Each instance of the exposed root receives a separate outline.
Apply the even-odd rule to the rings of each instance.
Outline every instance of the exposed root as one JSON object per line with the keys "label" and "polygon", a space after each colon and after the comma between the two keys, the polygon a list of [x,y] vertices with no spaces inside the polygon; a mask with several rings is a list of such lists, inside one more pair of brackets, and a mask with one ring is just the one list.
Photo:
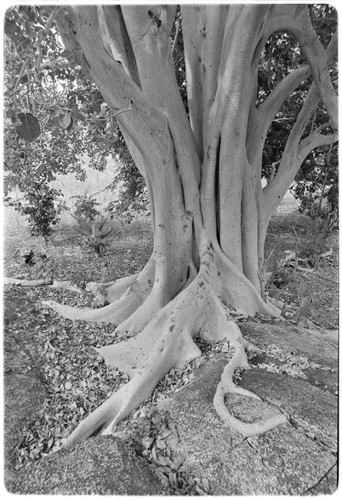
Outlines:
{"label": "exposed root", "polygon": [[128,287],[132,285],[138,278],[140,273],[133,274],[135,275],[128,276],[121,278],[110,284],[106,291],[106,299],[108,303],[114,302],[120,298],[122,294],[126,291]]}
{"label": "exposed root", "polygon": [[93,322],[104,322],[119,325],[132,315],[143,303],[150,293],[153,285],[154,269],[154,260],[151,258],[139,275],[135,275],[123,278],[119,280],[110,286],[108,294],[111,302],[115,297],[119,297],[115,301],[110,303],[106,306],[96,309],[83,309],[68,306],[52,301],[44,301],[43,305],[49,307],[62,316],[72,320],[81,320]]}
{"label": "exposed root", "polygon": [[[164,308],[155,317],[140,334],[126,341],[99,349],[98,352],[104,357],[107,364],[112,364],[133,376],[131,380],[84,420],[69,437],[64,446],[68,446],[83,440],[101,430],[106,434],[113,433],[118,422],[124,418],[150,396],[161,378],[173,367],[182,368],[202,353],[193,342],[189,331],[185,326],[186,305],[190,304],[180,303],[175,299]],[[180,314],[175,314],[177,307]]]}
{"label": "exposed root", "polygon": [[232,415],[229,411],[225,403],[225,396],[230,393],[260,399],[258,396],[247,390],[234,384],[233,379],[234,372],[236,368],[248,365],[244,346],[242,342],[235,346],[236,351],[232,358],[223,371],[220,382],[217,387],[214,399],[214,407],[226,426],[231,427],[246,437],[263,433],[279,425],[287,422],[287,417],[283,414],[278,414],[264,421],[259,421],[252,423],[243,422]]}
{"label": "exposed root", "polygon": [[214,247],[216,257],[218,272],[226,278],[220,281],[220,285],[219,296],[224,303],[228,304],[238,312],[253,317],[256,313],[260,313],[281,318],[281,311],[272,304],[264,301],[258,291],[242,272],[241,273],[222,251],[217,243]]}
{"label": "exposed root", "polygon": [[145,328],[145,327],[152,319],[163,307],[165,304],[161,300],[161,296],[158,287],[153,287],[151,293],[147,296],[146,300],[141,303],[137,309],[130,315],[122,322],[118,325],[115,331],[120,337],[120,334],[128,334],[130,337],[141,331]]}
{"label": "exposed root", "polygon": [[[152,373],[147,367],[137,373],[134,378],[122,387],[92,413],[74,430],[65,443],[64,447],[70,446],[98,433],[102,430],[106,434],[111,433],[116,424],[121,420],[127,416],[150,396],[157,382],[155,379],[157,374]],[[162,377],[164,373],[160,372],[158,376]],[[171,368],[165,367],[166,372]]]}
{"label": "exposed root", "polygon": [[117,301],[124,293],[129,287],[133,286],[136,281],[139,281],[140,283],[147,282],[151,289],[154,278],[155,263],[153,258],[151,257],[141,272],[139,273],[121,278],[112,283],[106,291],[106,298],[107,302],[111,303]]}
{"label": "exposed root", "polygon": [[52,278],[41,279],[33,280],[27,280],[12,278],[4,278],[4,284],[14,285],[19,286],[32,287],[48,285],[54,284]]}
{"label": "exposed root", "polygon": [[82,293],[83,290],[75,285],[70,281],[60,280],[53,280],[52,284],[48,286],[51,288],[62,289],[71,291],[79,293]]}
{"label": "exposed root", "polygon": [[83,320],[93,322],[103,322],[117,325],[121,323],[131,316],[140,306],[149,294],[151,290],[151,281],[141,274],[125,291],[120,298],[106,306],[96,309],[82,309],[68,306],[51,301],[44,301],[43,304],[49,307],[62,316],[72,320]]}
{"label": "exposed root", "polygon": [[286,421],[286,417],[281,415],[266,421],[253,424],[245,424],[231,415],[224,403],[224,397],[228,392],[246,396],[259,397],[233,384],[233,375],[236,368],[249,368],[245,349],[255,350],[254,346],[243,339],[240,330],[231,318],[227,309],[220,300],[216,292],[217,282],[217,271],[213,252],[209,246],[202,249],[200,271],[187,287],[157,313],[137,335],[122,342],[101,348],[97,351],[103,356],[107,364],[115,366],[132,376],[131,380],[84,420],[74,431],[64,445],[69,446],[101,431],[105,434],[113,433],[118,422],[127,416],[151,395],[158,382],[172,367],[182,368],[194,359],[200,356],[201,352],[192,339],[198,335],[211,342],[227,338],[235,350],[235,354],[225,368],[214,398],[214,405],[225,424],[234,428],[246,436],[262,433]]}
{"label": "exposed root", "polygon": [[[214,309],[211,314],[216,320],[214,335],[215,338],[219,331],[219,337],[226,337],[235,349],[235,353],[223,371],[220,382],[217,387],[213,402],[217,412],[226,425],[236,430],[246,437],[262,433],[267,431],[280,424],[287,422],[286,416],[282,414],[271,418],[265,421],[252,423],[245,423],[234,417],[229,411],[225,404],[225,395],[231,393],[260,399],[258,396],[247,390],[234,384],[233,379],[234,373],[237,368],[250,369],[247,357],[246,350],[260,352],[260,349],[243,339],[240,329],[231,319],[227,310],[215,294],[212,298],[212,305]],[[206,335],[207,340],[209,335]]]}
{"label": "exposed root", "polygon": [[65,318],[72,320],[82,320],[92,322],[100,322],[117,324],[123,321],[133,313],[143,300],[144,299],[137,294],[133,296],[123,296],[115,302],[106,306],[96,309],[81,309],[61,304],[54,301],[43,301],[42,304],[50,308]]}

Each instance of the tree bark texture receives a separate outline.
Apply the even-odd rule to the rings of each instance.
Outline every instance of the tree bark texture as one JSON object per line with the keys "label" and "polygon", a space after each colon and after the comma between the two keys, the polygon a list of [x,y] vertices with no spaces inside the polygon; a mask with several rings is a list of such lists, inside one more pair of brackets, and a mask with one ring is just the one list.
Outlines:
{"label": "tree bark texture", "polygon": [[[336,43],[332,41],[326,51],[315,36],[307,9],[298,12],[295,5],[183,5],[181,11],[188,106],[187,114],[178,88],[172,56],[171,31],[175,21],[176,5],[77,6],[63,9],[58,16],[58,24],[66,47],[96,85],[113,111],[128,110],[117,115],[117,120],[139,170],[146,179],[153,217],[154,249],[149,261],[139,275],[118,281],[109,287],[107,295],[110,304],[100,309],[85,311],[49,303],[57,312],[72,319],[109,322],[116,325],[114,343],[99,350],[106,362],[126,371],[131,377],[130,382],[84,420],[68,439],[67,445],[81,440],[99,431],[112,432],[117,422],[126,416],[149,396],[160,379],[173,367],[181,367],[201,354],[193,339],[198,335],[211,342],[227,338],[235,348],[235,354],[225,370],[214,399],[214,405],[226,424],[247,435],[262,432],[286,420],[286,416],[255,425],[236,422],[225,405],[224,397],[227,392],[247,393],[232,383],[234,370],[239,367],[248,368],[246,349],[251,347],[243,339],[230,314],[232,310],[251,315],[258,313],[276,315],[279,311],[263,299],[262,278],[264,243],[270,217],[281,201],[304,159],[313,148],[336,141],[336,99],[327,67],[336,54]],[[298,39],[308,62],[287,75],[260,105],[256,106],[257,95],[258,64],[263,47],[273,31],[290,30]],[[277,174],[263,189],[261,182],[262,154],[269,127],[289,94],[304,80],[312,75],[313,79],[305,101],[291,132]],[[322,99],[329,114],[333,132],[328,135],[316,130],[303,138],[304,129]],[[123,333],[127,339],[118,342]]]}

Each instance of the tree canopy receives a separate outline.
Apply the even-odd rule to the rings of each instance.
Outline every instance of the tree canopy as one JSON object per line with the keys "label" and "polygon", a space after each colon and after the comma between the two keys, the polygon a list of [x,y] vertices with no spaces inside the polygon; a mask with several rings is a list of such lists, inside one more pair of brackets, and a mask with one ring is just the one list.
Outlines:
{"label": "tree canopy", "polygon": [[[254,347],[243,338],[234,319],[235,315],[280,314],[265,290],[264,245],[269,221],[308,155],[319,148],[333,148],[337,140],[336,55],[337,49],[336,12],[328,6],[269,4],[234,4],[202,5],[93,5],[48,8],[47,24],[54,19],[65,48],[63,65],[81,70],[97,87],[84,85],[85,98],[98,90],[105,103],[101,109],[116,121],[133,159],[146,183],[151,209],[154,243],[152,255],[141,273],[121,279],[107,288],[108,306],[93,310],[82,310],[54,303],[48,305],[68,318],[113,323],[113,344],[99,349],[106,362],[128,373],[130,381],[80,424],[67,440],[67,446],[98,432],[111,433],[117,424],[150,395],[158,382],[172,367],[182,367],[201,354],[196,338],[211,342],[227,339],[236,351],[225,369],[212,402],[224,423],[247,436],[264,432],[287,421],[283,412],[266,421],[249,424],[235,418],[224,403],[226,393],[254,396],[234,383],[234,370],[248,367],[246,351]],[[65,134],[72,133],[71,121],[80,110],[69,103],[58,109],[54,118]],[[105,133],[95,141],[96,148],[104,146]],[[268,184],[262,185],[263,172],[268,172]],[[175,59],[179,42],[183,56]]]}

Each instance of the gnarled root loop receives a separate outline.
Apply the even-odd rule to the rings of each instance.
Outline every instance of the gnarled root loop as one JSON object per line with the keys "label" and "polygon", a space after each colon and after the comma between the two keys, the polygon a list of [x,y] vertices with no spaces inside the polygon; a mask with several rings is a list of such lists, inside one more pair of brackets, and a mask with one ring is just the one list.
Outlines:
{"label": "gnarled root loop", "polygon": [[217,387],[213,403],[218,414],[226,426],[234,429],[246,437],[257,435],[265,432],[279,425],[287,422],[287,417],[283,414],[278,414],[264,421],[259,421],[251,423],[243,422],[232,415],[225,404],[225,396],[229,394],[237,394],[243,396],[252,397],[261,400],[258,396],[247,390],[234,384],[233,379],[233,375],[236,368],[246,366],[247,359],[242,342],[237,347],[236,351],[229,363],[226,366],[222,374],[221,379]]}

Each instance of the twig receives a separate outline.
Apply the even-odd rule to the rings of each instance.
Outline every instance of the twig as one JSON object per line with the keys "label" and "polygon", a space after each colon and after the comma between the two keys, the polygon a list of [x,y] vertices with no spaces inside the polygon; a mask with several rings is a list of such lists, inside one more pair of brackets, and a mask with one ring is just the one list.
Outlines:
{"label": "twig", "polygon": [[281,162],[279,161],[275,161],[277,162],[273,162],[271,166],[271,172],[270,176],[269,181],[272,181],[274,179],[276,172],[276,165]]}
{"label": "twig", "polygon": [[48,33],[51,27],[56,16],[59,12],[61,10],[66,7],[61,6],[57,6],[55,7],[54,7],[48,19],[45,27],[44,32],[46,34]]}
{"label": "twig", "polygon": [[174,38],[171,51],[172,57],[174,57],[174,55],[175,51],[179,36],[181,24],[180,19],[180,13],[178,13],[175,23],[176,23],[176,29],[175,38]]}
{"label": "twig", "polygon": [[112,117],[115,117],[120,114],[128,111],[132,110],[131,104],[132,104],[130,100],[129,103],[129,108],[121,110],[120,110],[112,115]]}
{"label": "twig", "polygon": [[19,82],[22,77],[27,65],[29,61],[29,57],[27,57],[24,62],[17,79],[14,87],[13,94],[16,99],[16,91],[19,84]]}

